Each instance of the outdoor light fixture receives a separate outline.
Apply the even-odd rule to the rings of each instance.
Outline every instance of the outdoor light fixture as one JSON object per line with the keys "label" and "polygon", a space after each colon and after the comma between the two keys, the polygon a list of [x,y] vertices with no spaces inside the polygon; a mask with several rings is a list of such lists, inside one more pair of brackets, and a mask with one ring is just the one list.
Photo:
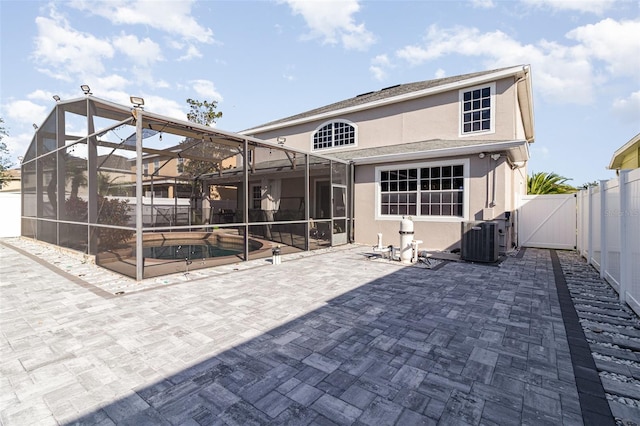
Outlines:
{"label": "outdoor light fixture", "polygon": [[143,98],[142,97],[130,96],[130,102],[135,106],[133,107],[139,108],[143,106],[144,104],[145,103]]}
{"label": "outdoor light fixture", "polygon": [[38,127],[34,122],[32,125],[35,131],[36,129],[37,131]]}
{"label": "outdoor light fixture", "polygon": [[80,86],[85,95],[91,95],[90,87],[87,85],[85,84]]}
{"label": "outdoor light fixture", "polygon": [[494,161],[496,161],[502,156],[499,154],[492,154],[491,157]]}
{"label": "outdoor light fixture", "polygon": [[60,96],[56,95],[53,95],[53,99],[57,102],[59,102],[61,100]]}
{"label": "outdoor light fixture", "polygon": [[281,145],[283,145],[285,143],[286,139],[285,137],[278,137],[277,139],[277,143]]}
{"label": "outdoor light fixture", "polygon": [[479,156],[480,159],[482,159],[486,156],[485,155],[484,153],[480,153]]}

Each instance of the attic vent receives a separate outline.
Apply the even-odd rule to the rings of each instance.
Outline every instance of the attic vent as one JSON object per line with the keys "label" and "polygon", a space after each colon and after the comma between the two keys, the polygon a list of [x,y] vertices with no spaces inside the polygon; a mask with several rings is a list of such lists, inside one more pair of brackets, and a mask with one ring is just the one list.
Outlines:
{"label": "attic vent", "polygon": [[356,96],[356,97],[360,97],[368,95],[375,92],[371,91],[369,92],[363,93]]}
{"label": "attic vent", "polygon": [[391,85],[393,86],[386,87],[380,90],[382,91],[390,89],[397,87],[401,86],[399,85],[401,84],[397,84],[395,85]]}

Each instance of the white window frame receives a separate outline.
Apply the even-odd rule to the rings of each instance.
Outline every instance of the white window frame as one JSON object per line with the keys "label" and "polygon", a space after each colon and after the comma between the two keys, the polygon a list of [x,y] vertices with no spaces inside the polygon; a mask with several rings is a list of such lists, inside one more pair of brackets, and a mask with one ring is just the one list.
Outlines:
{"label": "white window frame", "polygon": [[176,172],[180,174],[183,173],[184,173],[184,158],[180,157],[179,156],[176,160]]}
{"label": "white window frame", "polygon": [[[358,126],[351,121],[344,119],[336,119],[334,120],[326,121],[324,122],[314,129],[310,136],[310,148],[312,152],[326,152],[348,148],[358,147]],[[354,142],[353,144],[337,146],[333,145],[334,141],[334,135],[332,135],[332,146],[325,148],[314,148],[314,138],[317,132],[324,127],[330,124],[334,124],[337,123],[341,123],[351,125],[354,129]]]}
{"label": "white window frame", "polygon": [[[261,185],[259,184],[252,184],[251,187],[251,209],[254,210],[258,209],[262,209],[263,194],[264,192]],[[256,191],[259,195],[259,198],[256,197]],[[258,207],[256,207],[256,206],[256,201],[258,205]]]}
{"label": "white window frame", "polygon": [[[496,103],[496,86],[495,82],[493,82],[466,88],[459,90],[459,118],[458,122],[459,126],[459,137],[472,137],[478,135],[492,134],[495,133]],[[484,130],[465,132],[463,130],[464,122],[463,124],[464,110],[464,93],[479,89],[483,89],[488,87],[490,90],[490,129]]]}
{"label": "white window frame", "polygon": [[[455,159],[453,160],[431,161],[426,162],[388,165],[375,167],[375,174],[376,190],[375,199],[375,220],[390,221],[397,221],[401,220],[403,216],[411,217],[414,222],[461,222],[469,220],[470,179],[469,175],[470,171],[470,159]],[[433,216],[411,215],[381,215],[381,209],[382,192],[381,189],[381,172],[400,169],[425,168],[443,166],[455,166],[457,165],[463,166],[463,194],[462,217],[458,216]],[[415,202],[419,203],[419,199]]]}

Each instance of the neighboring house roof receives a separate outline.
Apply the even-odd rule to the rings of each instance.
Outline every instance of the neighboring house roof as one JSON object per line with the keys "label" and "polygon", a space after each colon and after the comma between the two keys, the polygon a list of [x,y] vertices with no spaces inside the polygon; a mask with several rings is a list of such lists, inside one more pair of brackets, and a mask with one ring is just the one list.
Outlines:
{"label": "neighboring house roof", "polygon": [[640,133],[639,133],[621,147],[615,151],[608,167],[609,169],[616,170],[640,167]]}
{"label": "neighboring house roof", "polygon": [[4,186],[0,188],[0,192],[21,192],[21,169],[9,169],[5,171],[7,178]]}
{"label": "neighboring house roof", "polygon": [[[335,116],[352,112],[404,101],[446,91],[455,90],[466,86],[470,86],[497,79],[521,74],[525,77],[529,72],[529,66],[522,65],[520,66],[510,67],[455,76],[392,86],[376,91],[365,93],[358,96],[271,122],[241,131],[240,134],[252,134]],[[524,86],[524,94],[519,94],[521,104],[526,104],[523,120],[527,128],[531,128],[527,135],[529,140],[529,133],[533,138],[533,113],[528,103],[531,102],[531,91],[530,82]]]}
{"label": "neighboring house roof", "polygon": [[130,159],[126,157],[120,155],[114,154],[109,155],[102,155],[97,157],[97,162],[100,167],[105,169],[122,170],[127,170],[127,171],[131,169]]}

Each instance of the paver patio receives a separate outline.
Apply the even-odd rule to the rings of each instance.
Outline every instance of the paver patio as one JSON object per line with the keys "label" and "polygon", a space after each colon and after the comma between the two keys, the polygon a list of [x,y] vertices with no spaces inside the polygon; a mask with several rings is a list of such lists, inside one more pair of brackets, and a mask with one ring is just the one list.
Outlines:
{"label": "paver patio", "polygon": [[207,276],[197,280],[116,296],[91,283],[100,281],[99,273],[77,279],[53,272],[49,267],[5,244],[0,244],[0,387],[0,419],[4,425],[110,424],[153,425],[253,424],[474,425],[550,425],[615,424],[609,411],[585,407],[586,396],[598,403],[599,394],[579,395],[566,329],[550,250],[528,249],[496,266],[447,261],[434,269],[405,267],[397,263],[367,260],[368,247],[359,246],[283,261],[281,265],[258,266]]}

